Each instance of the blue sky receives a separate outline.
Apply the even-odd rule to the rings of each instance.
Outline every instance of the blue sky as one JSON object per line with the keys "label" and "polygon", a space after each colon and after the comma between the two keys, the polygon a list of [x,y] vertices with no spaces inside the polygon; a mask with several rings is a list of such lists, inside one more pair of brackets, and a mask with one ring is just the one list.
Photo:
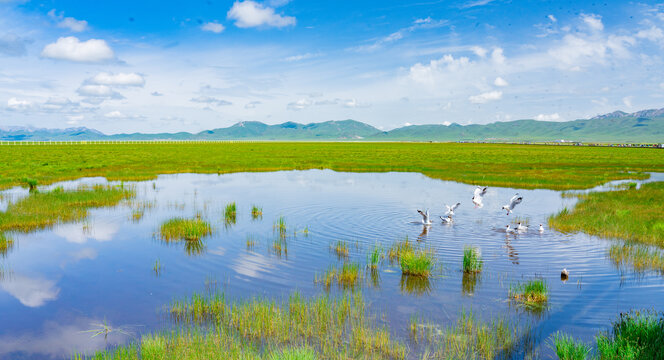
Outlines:
{"label": "blue sky", "polygon": [[333,1],[318,2],[297,0],[237,1],[119,1],[109,2],[0,0],[0,126],[28,126],[54,128],[85,126],[108,133],[129,132],[195,131],[232,125],[239,121],[260,121],[273,124],[288,121],[305,123],[354,118],[385,130],[409,124],[478,124],[527,118],[556,121],[573,120],[620,109],[626,111],[664,107],[664,4],[653,2],[599,1],[518,1],[486,0],[406,2],[402,1]]}

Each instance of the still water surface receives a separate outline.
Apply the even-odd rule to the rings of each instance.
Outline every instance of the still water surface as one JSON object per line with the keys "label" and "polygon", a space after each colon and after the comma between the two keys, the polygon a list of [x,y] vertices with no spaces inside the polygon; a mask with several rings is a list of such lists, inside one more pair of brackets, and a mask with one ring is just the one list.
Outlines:
{"label": "still water surface", "polygon": [[[637,273],[616,267],[605,255],[612,242],[581,234],[562,234],[546,228],[546,217],[576,202],[556,191],[489,188],[482,208],[474,208],[471,202],[474,186],[431,179],[417,173],[341,173],[325,170],[216,175],[186,174],[160,176],[156,181],[129,183],[137,188],[137,199],[111,208],[91,210],[87,220],[29,234],[12,234],[16,244],[0,261],[5,276],[0,280],[0,359],[63,359],[75,351],[87,352],[128,342],[141,334],[160,330],[170,325],[164,307],[173,300],[215,287],[231,298],[249,298],[255,296],[283,299],[295,290],[312,297],[326,291],[314,282],[314,275],[344,262],[329,248],[339,240],[349,242],[350,260],[366,265],[368,255],[377,244],[386,249],[394,242],[406,237],[434,250],[442,268],[429,282],[413,284],[401,276],[398,266],[382,262],[377,279],[368,278],[361,290],[373,314],[392,329],[393,334],[408,344],[407,327],[413,316],[445,326],[453,324],[462,309],[470,309],[486,321],[504,315],[512,320],[531,324],[539,340],[539,355],[547,358],[551,353],[547,338],[556,331],[564,331],[590,343],[597,330],[604,330],[618,313],[633,308],[664,309],[664,276],[655,272]],[[216,230],[198,250],[161,242],[156,232],[163,221],[176,216],[190,217],[200,213]],[[538,276],[545,278],[550,287],[549,308],[536,315],[507,301],[509,284]],[[464,245],[480,247],[485,262],[483,274],[474,282],[460,272]],[[415,209],[429,208],[435,219],[444,214],[444,204],[460,203],[453,225],[443,225],[438,219],[429,229],[415,223],[421,220]],[[270,249],[275,236],[272,224],[283,215],[290,230],[286,254],[277,255]],[[515,216],[528,219],[532,228],[527,233],[507,236],[503,229]],[[106,339],[86,331],[98,328],[99,322],[123,329],[129,334],[113,333]],[[238,206],[237,224],[224,226],[223,207],[234,200]],[[500,209],[516,191],[525,197],[509,217]],[[3,192],[0,210],[28,192],[17,188]],[[105,179],[91,178],[57,184],[72,189],[83,183],[106,183]],[[149,204],[139,222],[131,218],[137,204]],[[263,207],[263,219],[251,219],[251,205]],[[566,282],[560,281],[560,270],[567,267],[571,278]],[[246,248],[248,236],[257,242],[251,249]],[[153,269],[157,259],[162,267],[158,276]],[[547,229],[542,235],[536,230],[540,223]],[[663,174],[653,174],[652,180],[664,180]]]}

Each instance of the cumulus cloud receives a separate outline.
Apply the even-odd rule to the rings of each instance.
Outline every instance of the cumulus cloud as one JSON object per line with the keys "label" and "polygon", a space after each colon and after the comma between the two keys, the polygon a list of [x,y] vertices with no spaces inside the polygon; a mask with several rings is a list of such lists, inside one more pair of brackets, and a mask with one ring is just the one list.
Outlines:
{"label": "cumulus cloud", "polygon": [[303,53],[305,54],[300,54],[287,57],[284,60],[288,62],[293,62],[300,61],[313,58],[320,56],[320,54],[316,53]]}
{"label": "cumulus cloud", "polygon": [[478,104],[486,103],[490,101],[493,101],[498,100],[502,98],[502,91],[492,91],[488,92],[482,93],[478,95],[471,96],[468,98],[470,102]]}
{"label": "cumulus cloud", "polygon": [[13,97],[8,100],[7,104],[7,108],[11,110],[18,111],[25,110],[29,109],[32,105],[29,101],[25,100],[20,100],[15,97]]}
{"label": "cumulus cloud", "polygon": [[591,30],[596,31],[601,31],[605,28],[602,22],[602,17],[598,15],[594,14],[582,14],[581,17],[582,20]]}
{"label": "cumulus cloud", "polygon": [[594,63],[604,63],[609,54],[619,57],[625,58],[630,56],[629,47],[635,44],[634,38],[627,36],[619,36],[611,35],[604,39],[587,39],[576,35],[568,34],[564,36],[561,45],[549,49],[548,54],[555,60],[559,67],[565,67],[571,70],[578,70],[583,66]]}
{"label": "cumulus cloud", "polygon": [[232,102],[208,96],[207,96],[202,95],[197,97],[190,99],[190,101],[198,103],[202,103],[207,104],[221,106],[232,105]]}
{"label": "cumulus cloud", "polygon": [[299,111],[307,108],[311,106],[312,105],[312,101],[308,99],[304,98],[302,98],[294,102],[287,104],[287,109],[290,110],[295,111]]}
{"label": "cumulus cloud", "polygon": [[503,49],[501,48],[494,48],[491,54],[491,58],[494,63],[499,65],[504,64],[506,59],[504,55],[503,54]]}
{"label": "cumulus cloud", "polygon": [[479,57],[482,58],[486,57],[488,51],[484,48],[479,46],[473,46],[472,48],[471,46],[471,51]]}
{"label": "cumulus cloud", "polygon": [[558,121],[562,120],[559,114],[558,113],[555,113],[551,114],[539,114],[533,119],[540,121]]}
{"label": "cumulus cloud", "polygon": [[632,101],[633,97],[631,96],[627,96],[622,99],[624,105],[629,108],[633,107],[633,105]]}
{"label": "cumulus cloud", "polygon": [[88,29],[88,25],[87,21],[83,20],[78,20],[72,17],[64,17],[64,12],[56,13],[55,8],[48,12],[49,17],[50,17],[57,22],[57,26],[61,28],[66,28],[74,32],[82,32]]}
{"label": "cumulus cloud", "polygon": [[557,18],[554,15],[550,14],[546,17],[552,22],[557,22]]}
{"label": "cumulus cloud", "polygon": [[440,60],[431,60],[429,64],[418,63],[410,67],[409,76],[413,81],[421,83],[432,83],[436,74],[443,71],[455,72],[467,66],[472,62],[466,57],[454,58],[453,56],[448,54],[443,56]]}
{"label": "cumulus cloud", "polygon": [[120,94],[114,91],[110,86],[104,85],[89,84],[87,85],[83,85],[77,89],[77,93],[82,96],[87,97],[101,98],[118,99],[123,99],[124,97]]}
{"label": "cumulus cloud", "polygon": [[227,15],[228,19],[235,20],[235,26],[242,28],[259,27],[263,26],[268,27],[275,27],[280,28],[288,26],[293,26],[297,23],[295,17],[282,15],[275,13],[274,9],[259,3],[249,0],[244,1],[236,1],[228,12]]}
{"label": "cumulus cloud", "polygon": [[145,84],[145,80],[143,76],[139,74],[135,73],[116,73],[118,74],[102,72],[87,80],[89,84],[103,85],[114,86],[137,86],[141,87]]}
{"label": "cumulus cloud", "polygon": [[637,38],[645,39],[649,40],[653,42],[658,42],[664,39],[664,35],[663,31],[659,28],[653,25],[650,29],[640,30],[636,35]]}
{"label": "cumulus cloud", "polygon": [[41,54],[42,57],[47,58],[77,62],[102,62],[112,60],[115,56],[113,51],[104,40],[96,39],[92,39],[85,41],[81,41],[75,37],[72,36],[68,37],[61,37],[54,43],[46,45]]}
{"label": "cumulus cloud", "polygon": [[209,22],[202,25],[201,28],[204,31],[212,32],[213,33],[218,34],[224,31],[225,27],[221,24],[215,21],[213,22]]}
{"label": "cumulus cloud", "polygon": [[501,77],[497,77],[494,81],[494,85],[500,87],[504,87],[509,85],[509,84],[506,80]]}

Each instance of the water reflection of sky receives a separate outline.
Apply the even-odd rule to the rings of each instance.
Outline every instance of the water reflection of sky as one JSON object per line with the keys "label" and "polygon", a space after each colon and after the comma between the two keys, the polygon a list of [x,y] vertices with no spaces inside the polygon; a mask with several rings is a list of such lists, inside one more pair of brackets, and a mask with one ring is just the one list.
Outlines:
{"label": "water reflection of sky", "polygon": [[[364,264],[373,247],[379,245],[386,249],[393,241],[407,237],[434,251],[443,266],[429,282],[402,276],[397,265],[384,261],[377,273],[366,272],[363,292],[372,310],[389,323],[396,334],[406,338],[407,324],[414,315],[449,326],[463,308],[471,308],[484,319],[503,315],[533,323],[543,338],[558,330],[571,332],[587,341],[620,312],[635,307],[660,307],[664,291],[664,277],[655,273],[636,274],[616,268],[605,256],[610,242],[580,234],[564,235],[551,230],[506,236],[503,229],[516,216],[527,219],[534,228],[560,209],[573,206],[575,199],[564,199],[555,191],[490,188],[480,210],[470,204],[474,186],[431,179],[419,174],[405,173],[360,174],[313,170],[269,173],[246,173],[222,175],[201,175],[185,174],[161,176],[155,181],[135,183],[138,195],[133,204],[122,204],[114,208],[91,210],[89,218],[81,223],[64,224],[31,234],[12,234],[17,245],[0,261],[7,274],[0,282],[0,313],[3,319],[0,331],[0,356],[42,359],[67,357],[73,351],[89,351],[131,339],[118,333],[105,340],[83,332],[104,319],[113,326],[138,325],[136,332],[152,332],[168,324],[160,310],[172,300],[214,286],[231,297],[266,296],[284,298],[295,289],[309,296],[326,291],[313,283],[314,275],[342,262],[329,247],[340,240],[349,242],[349,260]],[[216,233],[193,250],[181,244],[164,244],[155,234],[160,223],[173,216],[192,216],[199,214],[214,226]],[[550,308],[537,316],[506,302],[508,284],[535,276],[545,277],[551,288]],[[464,245],[479,246],[485,261],[484,272],[478,277],[463,276],[460,270]],[[453,225],[444,225],[437,221],[424,233],[416,209],[428,208],[435,219],[444,214],[445,204],[460,202]],[[277,238],[272,225],[282,215],[288,224],[287,253],[277,254],[271,246]],[[237,224],[226,227],[223,221],[223,207],[232,200],[238,204]],[[525,199],[508,218],[500,209],[517,190]],[[131,220],[131,211],[144,202],[154,203],[139,222]],[[8,190],[1,205],[27,195],[27,190]],[[253,220],[249,213],[253,203],[263,208],[263,219]],[[81,183],[106,182],[98,178],[64,183],[70,189]],[[564,284],[559,277],[561,268],[570,269],[570,280]],[[162,266],[158,277],[153,269],[157,259]],[[248,236],[256,243],[247,248]],[[543,344],[541,352],[551,351]]]}

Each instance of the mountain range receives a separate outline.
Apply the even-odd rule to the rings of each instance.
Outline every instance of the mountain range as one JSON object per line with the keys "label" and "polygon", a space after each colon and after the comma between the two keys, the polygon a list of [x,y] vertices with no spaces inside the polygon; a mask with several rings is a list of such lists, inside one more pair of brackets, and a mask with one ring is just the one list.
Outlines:
{"label": "mountain range", "polygon": [[137,133],[108,135],[93,129],[83,127],[62,129],[46,129],[16,126],[10,127],[0,127],[0,141],[60,141],[105,140],[231,140],[350,141],[488,141],[500,142],[521,141],[561,141],[641,143],[664,142],[664,108],[629,113],[618,111],[585,119],[564,122],[542,121],[529,119],[503,122],[497,122],[484,125],[461,125],[454,123],[450,125],[411,125],[387,131],[382,131],[370,125],[355,120],[327,121],[318,123],[302,124],[293,122],[271,125],[253,121],[240,122],[226,128],[218,128],[195,133],[182,132],[174,133]]}

